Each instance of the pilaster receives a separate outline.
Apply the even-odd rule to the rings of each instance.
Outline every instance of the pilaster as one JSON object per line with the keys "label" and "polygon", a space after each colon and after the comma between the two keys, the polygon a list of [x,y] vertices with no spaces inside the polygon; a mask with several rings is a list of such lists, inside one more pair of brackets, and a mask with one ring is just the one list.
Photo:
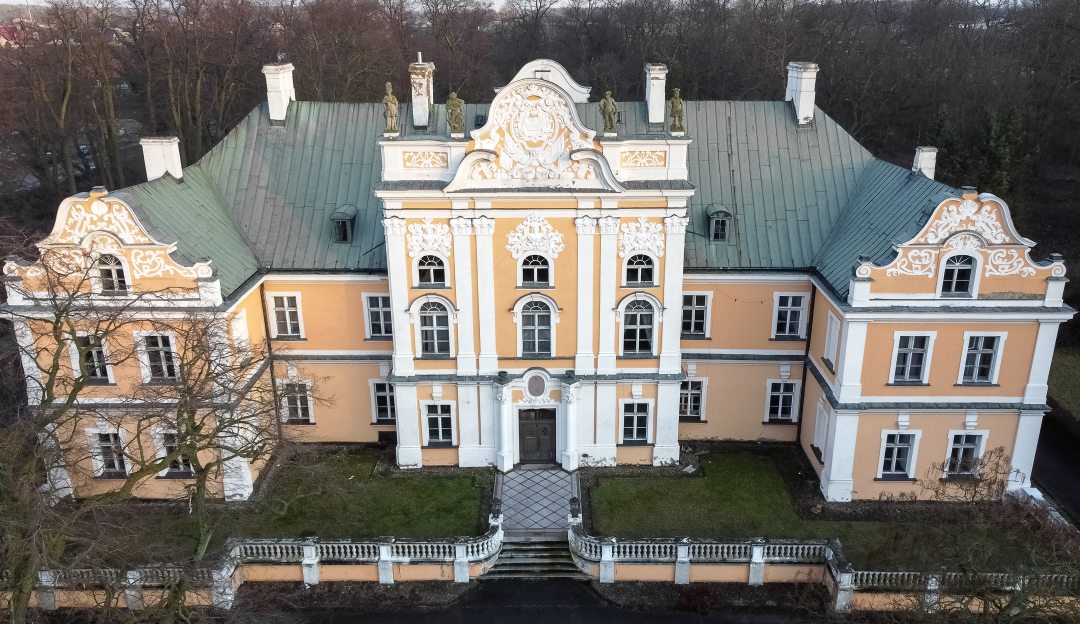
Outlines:
{"label": "pilaster", "polygon": [[614,374],[616,370],[616,362],[615,339],[616,335],[615,312],[616,303],[615,298],[617,284],[621,281],[618,273],[617,252],[617,238],[619,218],[605,215],[598,220],[601,234],[601,257],[599,283],[600,290],[599,307],[599,349],[597,361],[597,374]]}
{"label": "pilaster", "polygon": [[595,435],[596,441],[593,456],[593,463],[601,465],[615,465],[618,425],[618,402],[616,398],[616,384],[612,382],[598,382],[596,386],[595,417],[596,428]]}
{"label": "pilaster", "polygon": [[457,382],[457,414],[459,435],[458,439],[459,449],[459,465],[463,467],[478,467],[490,465],[480,445],[480,428],[478,408],[478,384],[474,382]]}
{"label": "pilaster", "polygon": [[678,462],[680,451],[678,439],[680,381],[662,381],[658,383],[656,406],[657,413],[654,436],[653,465],[658,466],[670,465]]}
{"label": "pilaster", "polygon": [[397,416],[396,420],[397,436],[397,464],[401,467],[418,467],[422,465],[421,443],[422,439],[419,427],[418,403],[415,383],[394,383],[395,401]]}
{"label": "pilaster", "polygon": [[473,274],[471,246],[473,229],[471,219],[455,217],[450,220],[455,253],[453,262],[455,274],[454,284],[458,314],[457,329],[457,374],[462,375],[475,375],[477,370],[474,334],[473,286]]}
{"label": "pilaster", "polygon": [[578,247],[577,290],[577,350],[575,358],[575,370],[580,374],[591,374],[596,371],[593,344],[593,333],[595,318],[594,293],[595,286],[594,271],[594,246],[597,221],[594,217],[585,216],[575,219]]}
{"label": "pilaster", "polygon": [[496,332],[492,330],[496,325],[494,295],[493,239],[495,220],[489,217],[480,217],[473,220],[473,226],[476,240],[478,313],[480,327],[487,331],[480,331],[480,350],[478,370],[480,374],[495,374],[498,368],[498,355],[496,341]]}
{"label": "pilaster", "polygon": [[507,385],[496,385],[494,395],[497,414],[499,439],[498,448],[496,455],[496,468],[503,473],[512,469],[514,464],[513,414],[512,395],[512,389]]}
{"label": "pilaster", "polygon": [[408,312],[408,294],[409,264],[406,256],[405,241],[406,224],[404,219],[399,217],[388,217],[383,219],[392,312],[393,353],[394,372],[398,375],[406,376],[414,374],[414,361],[412,347],[412,329]]}
{"label": "pilaster", "polygon": [[833,502],[848,502],[852,499],[853,467],[855,457],[859,412],[852,410],[838,410],[834,412],[832,436],[827,440],[827,448],[824,454],[825,463],[821,476],[821,490],[826,499]]}
{"label": "pilaster", "polygon": [[661,374],[675,374],[681,370],[681,325],[683,278],[683,261],[686,231],[688,220],[685,216],[672,215],[665,218],[666,240],[666,258],[664,263],[663,306],[661,329],[662,335],[659,367]]}
{"label": "pilaster", "polygon": [[861,377],[866,344],[868,321],[847,321],[843,328],[842,335],[841,354],[839,358],[837,378],[838,392],[838,401],[842,403],[857,403],[861,398]]}
{"label": "pilaster", "polygon": [[1023,403],[1029,405],[1040,405],[1045,403],[1048,389],[1048,377],[1052,361],[1059,325],[1058,321],[1040,321],[1034,352],[1029,373],[1029,378],[1025,388]]}
{"label": "pilaster", "polygon": [[1011,455],[1012,467],[1012,474],[1008,481],[1008,490],[1014,490],[1029,487],[1031,483],[1031,475],[1043,418],[1044,412],[1040,410],[1021,410],[1019,414],[1014,445]]}
{"label": "pilaster", "polygon": [[576,470],[579,464],[578,439],[578,402],[580,387],[579,383],[574,385],[564,386],[562,393],[564,399],[565,429],[565,445],[561,464],[564,469],[570,471]]}

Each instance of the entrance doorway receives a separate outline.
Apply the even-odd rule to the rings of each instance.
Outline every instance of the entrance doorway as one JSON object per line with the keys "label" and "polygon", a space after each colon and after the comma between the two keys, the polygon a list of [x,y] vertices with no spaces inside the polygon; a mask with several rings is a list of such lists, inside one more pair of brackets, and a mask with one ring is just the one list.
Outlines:
{"label": "entrance doorway", "polygon": [[519,411],[520,453],[520,463],[554,463],[556,459],[556,409],[524,409]]}

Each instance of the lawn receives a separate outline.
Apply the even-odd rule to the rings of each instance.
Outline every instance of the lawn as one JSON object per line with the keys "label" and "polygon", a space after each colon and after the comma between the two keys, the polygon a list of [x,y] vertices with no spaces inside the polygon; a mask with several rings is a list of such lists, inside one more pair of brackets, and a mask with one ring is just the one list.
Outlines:
{"label": "lawn", "polygon": [[1055,352],[1049,379],[1049,395],[1076,418],[1080,418],[1080,347],[1075,346],[1071,347],[1058,347]]}
{"label": "lawn", "polygon": [[859,569],[919,569],[931,563],[941,564],[941,554],[949,552],[992,551],[993,558],[986,565],[1007,567],[1028,556],[1024,531],[988,525],[966,524],[962,532],[942,527],[943,522],[893,522],[861,520],[809,520],[798,517],[788,488],[772,456],[737,451],[703,457],[701,476],[600,477],[590,492],[593,531],[599,535],[625,538],[660,537],[712,537],[722,539],[765,538],[840,538],[848,559]]}

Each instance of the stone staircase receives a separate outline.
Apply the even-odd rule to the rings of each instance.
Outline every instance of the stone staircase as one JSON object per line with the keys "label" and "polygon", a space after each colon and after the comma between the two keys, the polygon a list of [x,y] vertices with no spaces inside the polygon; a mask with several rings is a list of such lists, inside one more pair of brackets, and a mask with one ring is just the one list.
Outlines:
{"label": "stone staircase", "polygon": [[520,579],[561,578],[586,580],[590,578],[580,571],[573,562],[566,539],[506,538],[496,564],[480,578],[484,579]]}

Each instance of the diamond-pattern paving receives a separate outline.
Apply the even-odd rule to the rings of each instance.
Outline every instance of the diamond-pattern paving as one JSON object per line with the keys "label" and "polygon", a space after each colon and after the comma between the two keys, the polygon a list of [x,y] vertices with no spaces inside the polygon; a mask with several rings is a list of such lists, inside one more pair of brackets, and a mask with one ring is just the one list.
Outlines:
{"label": "diamond-pattern paving", "polygon": [[560,532],[566,529],[567,515],[569,511],[569,500],[573,494],[572,477],[570,473],[560,470],[516,470],[503,475],[501,496],[505,530],[513,532]]}

